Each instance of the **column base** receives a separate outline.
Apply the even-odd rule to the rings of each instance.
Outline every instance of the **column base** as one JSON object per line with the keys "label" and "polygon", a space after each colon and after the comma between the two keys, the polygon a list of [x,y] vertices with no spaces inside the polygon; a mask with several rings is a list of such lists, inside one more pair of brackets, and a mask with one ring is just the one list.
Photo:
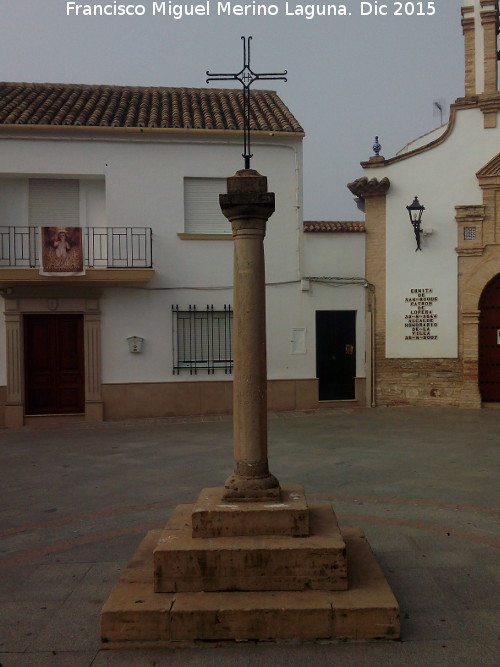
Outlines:
{"label": "column base", "polygon": [[280,500],[281,496],[281,491],[279,483],[276,477],[269,473],[264,476],[258,477],[246,477],[235,472],[228,477],[225,483],[223,498],[224,501],[246,502],[266,502],[272,500]]}

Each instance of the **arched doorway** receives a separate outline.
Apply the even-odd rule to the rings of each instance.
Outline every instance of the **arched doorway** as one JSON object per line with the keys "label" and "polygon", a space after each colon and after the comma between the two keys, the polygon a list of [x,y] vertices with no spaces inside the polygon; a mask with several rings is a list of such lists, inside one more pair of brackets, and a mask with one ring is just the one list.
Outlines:
{"label": "arched doorway", "polygon": [[487,402],[500,402],[500,273],[487,284],[482,293],[479,303],[480,312],[479,325],[479,385],[482,401]]}

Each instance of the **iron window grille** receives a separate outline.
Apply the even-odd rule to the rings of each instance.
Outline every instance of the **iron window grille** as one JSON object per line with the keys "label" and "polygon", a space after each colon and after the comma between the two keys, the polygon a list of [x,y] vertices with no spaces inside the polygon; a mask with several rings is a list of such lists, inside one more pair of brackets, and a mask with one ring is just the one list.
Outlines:
{"label": "iron window grille", "polygon": [[197,374],[198,370],[206,370],[208,374],[214,374],[216,370],[223,370],[226,375],[232,373],[233,366],[232,345],[233,312],[230,305],[224,305],[223,310],[215,310],[213,306],[207,305],[205,310],[199,310],[191,304],[187,310],[181,310],[177,305],[172,308],[173,374],[178,374],[182,371],[187,371],[191,374]]}
{"label": "iron window grille", "polygon": [[476,227],[464,227],[464,240],[475,240],[476,238]]}

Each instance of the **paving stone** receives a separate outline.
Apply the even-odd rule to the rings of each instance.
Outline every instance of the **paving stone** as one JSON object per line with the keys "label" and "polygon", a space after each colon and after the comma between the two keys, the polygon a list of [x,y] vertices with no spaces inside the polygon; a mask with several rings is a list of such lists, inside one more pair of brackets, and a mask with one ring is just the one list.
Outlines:
{"label": "paving stone", "polygon": [[453,590],[445,585],[440,579],[436,577],[434,571],[418,568],[410,568],[402,570],[388,571],[388,579],[395,595],[399,602],[402,612],[436,608],[443,609],[455,609],[460,608],[460,601],[455,595]]}
{"label": "paving stone", "polygon": [[[394,552],[414,552],[415,546],[411,540],[412,535],[418,532],[407,528],[402,532],[397,526],[378,525],[363,525],[367,538],[372,546],[377,553]],[[342,512],[338,510],[338,504],[333,500],[340,522],[345,526],[345,521],[342,516]],[[363,523],[362,519],[350,521],[358,524]],[[371,507],[371,513],[375,509]]]}
{"label": "paving stone", "polygon": [[0,604],[0,651],[23,651],[28,648],[53,619],[61,605],[55,601],[45,602],[41,600],[35,599],[31,601],[9,602]]}
{"label": "paving stone", "polygon": [[13,599],[20,600],[29,600],[33,599],[33,591],[36,590],[38,599],[45,601],[54,600],[65,601],[71,594],[92,566],[88,563],[55,564],[49,563],[41,565],[31,573],[13,595]]}
{"label": "paving stone", "polygon": [[412,610],[401,614],[401,631],[404,641],[415,641],[447,639],[459,640],[463,638],[464,630],[463,622],[458,612],[445,609],[434,610],[427,609],[423,610]]}
{"label": "paving stone", "polygon": [[82,579],[77,583],[69,597],[69,601],[84,600],[94,600],[99,599],[104,601],[120,576],[124,568],[123,563],[112,563],[106,562],[92,564]]}
{"label": "paving stone", "polygon": [[101,600],[89,601],[79,601],[63,603],[51,617],[50,621],[30,645],[32,651],[38,650],[44,652],[55,650],[60,651],[74,651],[89,652],[100,644],[99,627],[99,616],[101,605]]}
{"label": "paving stone", "polygon": [[96,654],[95,652],[64,651],[32,652],[27,651],[23,653],[0,654],[0,664],[4,667],[87,667],[92,664]]}
{"label": "paving stone", "polygon": [[[33,563],[28,563],[5,569],[0,569],[0,603],[13,601],[16,594],[33,571]],[[32,599],[33,595],[33,591],[32,591],[29,599]]]}
{"label": "paving stone", "polygon": [[474,567],[474,568],[441,568],[433,570],[435,579],[439,581],[442,586],[453,592],[454,596],[457,598],[462,609],[488,609],[497,610],[499,607],[499,589],[496,582],[485,568]]}
{"label": "paving stone", "polygon": [[456,567],[474,567],[477,563],[476,559],[470,551],[464,550],[456,550],[436,551],[432,550],[412,549],[414,550],[396,551],[377,551],[378,559],[382,566],[392,569],[423,568],[434,568],[443,566]]}

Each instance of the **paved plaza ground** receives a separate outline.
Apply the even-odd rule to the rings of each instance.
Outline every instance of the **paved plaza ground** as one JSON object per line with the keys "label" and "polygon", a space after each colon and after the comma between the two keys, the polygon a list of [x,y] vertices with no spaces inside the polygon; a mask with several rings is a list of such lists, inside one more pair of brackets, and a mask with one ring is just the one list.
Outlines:
{"label": "paved plaza ground", "polygon": [[500,565],[499,494],[500,410],[472,410],[403,408],[340,409],[313,412],[271,414],[269,420],[269,466],[282,484],[303,484],[310,500],[331,500],[341,525],[362,526],[401,607],[402,641],[386,642],[283,644],[242,642],[218,647],[106,651],[100,648],[99,619],[101,607],[146,531],[163,526],[177,503],[193,501],[202,487],[220,486],[232,469],[231,418],[221,417],[44,426],[0,430],[0,667],[211,666],[350,666],[497,666],[500,661]]}

